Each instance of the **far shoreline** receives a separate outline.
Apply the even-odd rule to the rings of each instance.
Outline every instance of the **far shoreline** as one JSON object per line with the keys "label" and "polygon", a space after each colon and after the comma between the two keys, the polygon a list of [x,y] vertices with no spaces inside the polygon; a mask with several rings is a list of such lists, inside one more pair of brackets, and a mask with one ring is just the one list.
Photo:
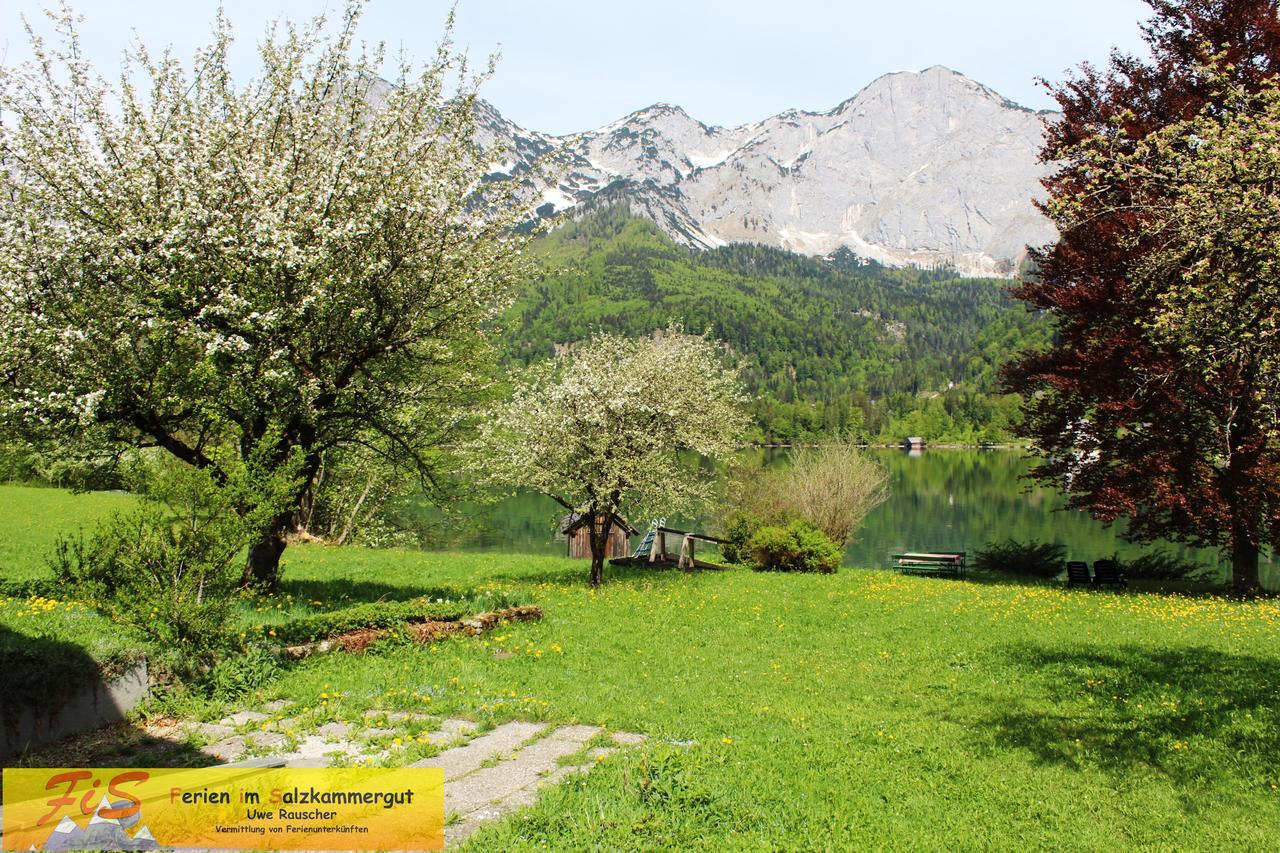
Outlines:
{"label": "far shoreline", "polygon": [[[1026,444],[1014,443],[987,444],[947,443],[926,444],[918,448],[906,448],[900,443],[873,443],[855,442],[855,446],[863,449],[918,450],[959,450],[963,449],[978,450],[1013,450],[1030,451],[1030,446]],[[830,445],[826,442],[803,442],[799,443],[752,443],[743,447],[752,449],[779,449],[818,448]]]}

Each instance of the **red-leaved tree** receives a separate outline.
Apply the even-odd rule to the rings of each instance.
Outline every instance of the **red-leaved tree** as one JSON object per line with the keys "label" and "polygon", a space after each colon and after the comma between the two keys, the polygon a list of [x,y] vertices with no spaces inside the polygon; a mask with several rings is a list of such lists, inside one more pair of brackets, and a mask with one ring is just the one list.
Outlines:
{"label": "red-leaved tree", "polygon": [[1067,81],[1049,87],[1063,114],[1049,129],[1041,159],[1057,168],[1044,182],[1050,198],[1041,208],[1055,221],[1061,236],[1056,244],[1033,253],[1037,271],[1013,289],[1014,295],[1055,318],[1058,333],[1049,349],[1025,353],[1005,370],[1006,388],[1025,395],[1023,433],[1044,457],[1032,475],[1066,490],[1069,504],[1107,522],[1127,518],[1129,537],[1140,542],[1161,538],[1222,549],[1231,556],[1234,588],[1243,594],[1258,590],[1259,550],[1280,543],[1280,450],[1274,418],[1261,403],[1259,364],[1248,352],[1210,380],[1184,349],[1150,332],[1160,293],[1149,286],[1135,287],[1134,272],[1148,255],[1167,250],[1168,233],[1153,221],[1150,183],[1139,189],[1117,180],[1100,192],[1095,177],[1099,149],[1124,157],[1154,132],[1229,105],[1222,102],[1222,75],[1245,92],[1273,86],[1280,69],[1280,23],[1277,0],[1147,0],[1155,12],[1143,31],[1152,54],[1149,60],[1115,52],[1105,70],[1084,65]]}

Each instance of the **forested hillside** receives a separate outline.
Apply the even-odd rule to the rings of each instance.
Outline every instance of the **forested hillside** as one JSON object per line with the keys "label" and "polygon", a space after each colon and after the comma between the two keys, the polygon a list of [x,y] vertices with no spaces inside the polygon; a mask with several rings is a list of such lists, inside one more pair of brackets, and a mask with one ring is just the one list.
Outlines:
{"label": "forested hillside", "polygon": [[814,259],[773,248],[738,244],[705,252],[676,246],[652,224],[615,206],[559,228],[535,244],[548,272],[525,286],[506,320],[506,358],[525,364],[552,355],[556,345],[581,340],[600,328],[640,336],[677,319],[693,332],[707,331],[729,344],[744,361],[760,441],[804,441],[839,433],[874,439],[899,439],[909,433],[934,441],[998,440],[1016,409],[1017,399],[995,395],[995,372],[1017,348],[1046,338],[1047,326],[1004,295],[1005,281],[959,278],[953,272],[888,268],[845,253],[829,260]]}

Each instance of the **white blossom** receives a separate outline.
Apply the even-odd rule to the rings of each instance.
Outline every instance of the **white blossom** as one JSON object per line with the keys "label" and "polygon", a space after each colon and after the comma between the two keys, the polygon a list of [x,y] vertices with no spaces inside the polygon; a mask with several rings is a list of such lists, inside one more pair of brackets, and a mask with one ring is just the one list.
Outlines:
{"label": "white blossom", "polygon": [[[650,338],[631,339],[605,334],[565,350],[556,362],[536,366],[517,384],[510,399],[490,414],[474,447],[474,468],[490,482],[536,490],[557,500],[566,510],[592,517],[620,514],[670,516],[690,511],[713,495],[711,478],[689,467],[689,454],[720,460],[737,449],[745,425],[738,369],[725,365],[726,353],[709,338],[684,334],[677,326]],[[592,576],[598,581],[599,559]]]}
{"label": "white blossom", "polygon": [[423,467],[436,444],[453,439],[457,408],[473,402],[489,381],[477,367],[491,345],[479,327],[499,314],[530,267],[515,250],[528,238],[513,231],[530,216],[515,187],[480,182],[493,155],[474,146],[474,99],[488,71],[476,75],[447,39],[423,67],[401,61],[393,86],[378,79],[384,50],[357,45],[358,2],[334,22],[275,29],[259,43],[260,68],[253,80],[233,81],[227,61],[232,29],[220,16],[211,43],[197,52],[189,70],[171,56],[136,45],[117,82],[107,83],[86,62],[72,14],[55,15],[60,40],[49,45],[29,30],[35,60],[19,67],[0,67],[0,410],[0,426],[56,448],[113,448],[132,443],[157,443],[196,465],[217,464],[204,448],[217,441],[245,452],[268,435],[279,436],[279,459],[299,447],[312,459],[330,448],[359,442]]}

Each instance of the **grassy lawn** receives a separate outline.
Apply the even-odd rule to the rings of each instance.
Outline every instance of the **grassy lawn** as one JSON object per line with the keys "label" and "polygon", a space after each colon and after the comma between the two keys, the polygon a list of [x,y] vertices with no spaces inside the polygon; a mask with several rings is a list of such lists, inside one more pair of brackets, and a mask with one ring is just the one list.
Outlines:
{"label": "grassy lawn", "polygon": [[548,612],[543,623],[514,625],[488,638],[312,660],[288,672],[269,693],[319,703],[338,692],[336,716],[396,705],[497,721],[516,717],[594,723],[651,734],[652,749],[608,760],[582,782],[550,792],[531,812],[474,836],[474,848],[502,850],[525,846],[701,849],[822,848],[845,845],[1002,847],[1016,844],[1099,849],[1132,846],[1214,849],[1269,846],[1280,820],[1280,605],[1168,596],[1096,594],[1022,585],[974,584],[851,570],[829,577],[792,577],[736,571],[715,574],[617,573],[600,593],[584,586],[585,565],[557,558],[338,550],[307,545],[287,552],[289,590],[296,598],[355,587],[380,596],[405,597],[437,584],[529,592]]}
{"label": "grassy lawn", "polygon": [[136,499],[126,494],[107,492],[76,494],[62,489],[42,488],[0,484],[0,581],[21,581],[47,576],[46,559],[59,536],[75,535],[81,528],[89,532],[96,523],[114,513],[127,511]]}
{"label": "grassy lawn", "polygon": [[[28,582],[49,577],[47,559],[59,535],[74,534],[82,525],[87,531],[100,519],[131,506],[130,496],[112,493],[75,494],[59,489],[0,485],[0,656],[7,685],[14,685],[21,695],[57,683],[92,677],[98,672],[113,675],[138,658],[142,648],[140,640],[77,601],[72,592],[44,588],[38,592],[21,589]],[[22,699],[8,691],[5,699]]]}
{"label": "grassy lawn", "polygon": [[313,601],[403,599],[445,588],[486,589],[532,598],[546,610],[544,621],[510,625],[482,638],[456,638],[430,646],[390,646],[371,654],[313,657],[287,670],[254,700],[287,697],[353,720],[365,709],[411,708],[487,721],[523,719],[594,723],[650,735],[647,747],[609,757],[589,775],[545,793],[536,807],[473,835],[467,849],[805,849],[862,848],[1273,849],[1280,802],[1280,601],[1237,603],[1213,598],[1064,591],[1045,586],[950,581],[853,570],[830,576],[614,571],[598,593],[585,586],[586,563],[551,557],[338,549],[309,545],[287,550],[281,611],[310,608]]}

